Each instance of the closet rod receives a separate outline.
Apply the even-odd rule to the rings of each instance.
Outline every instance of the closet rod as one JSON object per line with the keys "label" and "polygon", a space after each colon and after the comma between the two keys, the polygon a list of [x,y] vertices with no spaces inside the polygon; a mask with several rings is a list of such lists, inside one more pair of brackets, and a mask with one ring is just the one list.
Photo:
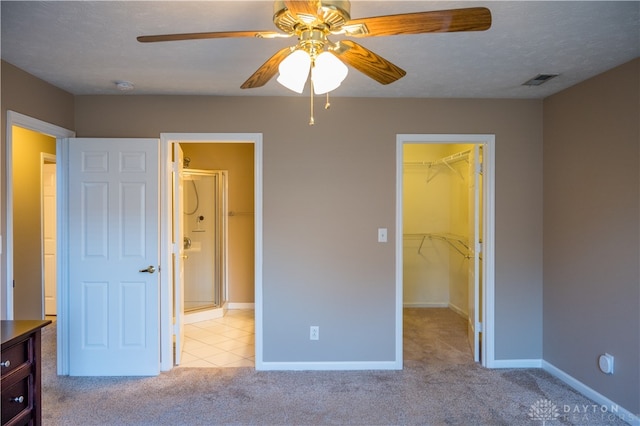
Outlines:
{"label": "closet rod", "polygon": [[[421,254],[421,250],[423,246],[425,239],[434,239],[444,241],[461,255],[467,259],[472,258],[469,254],[469,248],[467,244],[461,239],[447,236],[440,234],[427,233],[425,234],[404,234],[405,237],[416,237],[421,238],[421,242],[418,250],[418,254]],[[466,253],[457,246],[456,243],[462,246],[466,251]]]}

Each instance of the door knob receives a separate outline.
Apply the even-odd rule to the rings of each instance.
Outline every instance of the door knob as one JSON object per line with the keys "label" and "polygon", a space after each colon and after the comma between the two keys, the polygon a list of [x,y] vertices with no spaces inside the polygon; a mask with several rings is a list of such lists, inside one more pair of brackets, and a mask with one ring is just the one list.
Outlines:
{"label": "door knob", "polygon": [[155,268],[153,265],[150,265],[150,266],[144,269],[139,270],[139,272],[146,272],[151,274],[155,272],[156,269]]}

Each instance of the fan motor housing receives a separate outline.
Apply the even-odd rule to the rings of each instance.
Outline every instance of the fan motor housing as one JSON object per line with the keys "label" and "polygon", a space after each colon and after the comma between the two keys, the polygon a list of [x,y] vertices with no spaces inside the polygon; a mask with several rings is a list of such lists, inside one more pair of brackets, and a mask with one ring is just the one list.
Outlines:
{"label": "fan motor housing", "polygon": [[300,14],[294,14],[287,9],[284,1],[275,1],[273,21],[277,28],[289,34],[296,34],[306,29],[321,29],[327,32],[333,32],[339,30],[344,24],[350,20],[350,2],[343,0],[322,0],[317,2],[318,6],[316,15]]}

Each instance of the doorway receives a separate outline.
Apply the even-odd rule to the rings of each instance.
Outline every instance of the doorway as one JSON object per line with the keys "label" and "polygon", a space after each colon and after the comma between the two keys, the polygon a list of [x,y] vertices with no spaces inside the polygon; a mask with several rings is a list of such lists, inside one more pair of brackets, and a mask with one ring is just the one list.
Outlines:
{"label": "doorway", "polygon": [[[185,342],[185,326],[187,335],[192,329],[193,318],[185,322],[184,305],[180,305],[180,297],[189,295],[180,286],[180,268],[188,262],[189,251],[184,249],[184,236],[175,236],[176,224],[172,218],[183,216],[182,211],[193,207],[193,200],[184,199],[187,203],[176,211],[171,202],[171,187],[175,193],[182,191],[188,196],[190,181],[184,179],[185,172],[189,176],[189,170],[225,170],[228,189],[227,213],[220,219],[227,220],[227,265],[226,308],[231,312],[237,310],[250,310],[251,328],[255,327],[255,337],[251,336],[251,364],[258,367],[260,363],[261,345],[261,231],[262,227],[261,206],[261,178],[262,147],[260,134],[185,134],[161,134],[163,160],[163,190],[169,202],[162,202],[163,209],[167,209],[167,221],[163,223],[164,241],[167,237],[176,240],[169,243],[168,247],[179,242],[182,252],[176,255],[163,249],[163,263],[171,266],[171,271],[162,278],[172,280],[162,284],[163,292],[161,296],[162,312],[162,370],[169,370],[182,358],[180,348]],[[180,171],[174,163],[178,157],[189,158],[189,167]],[[206,218],[197,223],[198,216],[192,230],[204,229]],[[173,176],[177,173],[183,174],[183,185],[181,189]],[[217,319],[202,318],[209,321],[217,321]],[[215,336],[206,336],[212,340],[216,340]],[[199,188],[199,196],[202,200],[202,192]],[[209,330],[197,330],[203,333]]]}
{"label": "doorway", "polygon": [[[254,144],[236,143],[180,143],[177,156],[182,158],[182,182],[178,182],[176,191],[182,193],[182,208],[174,218],[174,229],[183,231],[176,238],[183,242],[182,262],[174,265],[176,269],[183,268],[183,307],[176,303],[175,310],[182,309],[185,337],[180,339],[181,347],[176,344],[175,365],[194,367],[253,366],[255,354],[253,322],[254,288],[253,258],[254,248],[253,220],[254,216]],[[239,306],[246,308],[238,312]]]}
{"label": "doorway", "polygon": [[[3,279],[4,312],[7,319],[25,319],[44,318],[45,312],[44,263],[44,249],[42,211],[42,196],[41,163],[54,161],[59,139],[74,136],[74,132],[13,111],[7,111],[7,127],[5,171],[7,197],[6,212],[6,264]],[[17,206],[14,202],[14,196],[22,197]],[[18,162],[14,162],[14,154],[23,158]],[[16,274],[19,281],[14,289],[14,281]],[[23,212],[15,214],[14,207]],[[21,254],[24,250],[28,251],[26,257]],[[25,155],[30,158],[25,164]],[[58,301],[50,302],[57,305]]]}
{"label": "doorway", "polygon": [[[467,335],[467,353],[486,366],[491,366],[493,359],[493,178],[493,135],[397,135],[397,239],[396,243],[397,269],[397,323],[401,331],[405,309],[410,309],[412,319],[419,310],[432,310],[429,314],[441,318],[448,317],[457,334]],[[397,352],[402,354],[402,347],[398,344]]]}

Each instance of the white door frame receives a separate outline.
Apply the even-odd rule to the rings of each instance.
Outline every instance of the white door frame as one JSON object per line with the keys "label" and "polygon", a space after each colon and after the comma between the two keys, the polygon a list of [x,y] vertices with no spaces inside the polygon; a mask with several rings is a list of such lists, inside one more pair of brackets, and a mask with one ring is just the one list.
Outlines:
{"label": "white door frame", "polygon": [[255,213],[254,217],[255,263],[255,339],[256,356],[255,361],[256,369],[262,369],[263,359],[262,296],[262,166],[263,157],[262,133],[162,133],[160,153],[161,160],[160,177],[161,228],[160,235],[161,254],[160,263],[164,269],[160,275],[161,290],[160,295],[161,371],[167,371],[173,369],[173,340],[174,328],[172,322],[173,296],[172,281],[173,274],[172,255],[172,203],[171,199],[172,189],[172,143],[254,143],[254,195]]}
{"label": "white door frame", "polygon": [[397,134],[396,140],[396,280],[396,363],[402,366],[403,324],[403,168],[404,144],[445,144],[449,143],[468,144],[480,144],[484,145],[483,162],[483,200],[484,212],[483,219],[484,231],[482,249],[483,255],[482,266],[483,270],[482,283],[482,323],[481,362],[484,367],[491,368],[495,367],[495,351],[494,336],[495,318],[495,284],[494,280],[495,270],[495,135],[489,134],[476,134],[472,135],[458,134]]}
{"label": "white door frame", "polygon": [[[5,309],[6,319],[12,320],[14,315],[14,304],[12,280],[13,280],[13,176],[12,156],[13,150],[13,134],[12,130],[13,126],[17,126],[56,138],[56,152],[60,149],[61,139],[75,136],[75,132],[26,115],[9,110],[7,110],[6,131],[5,172],[4,177],[6,180],[6,208],[5,212],[6,218],[6,233],[5,237],[6,245],[5,251],[6,255],[6,269],[5,273],[6,283],[6,290]],[[60,312],[60,292],[58,289],[58,312]],[[57,213],[60,218],[60,212],[60,202],[58,202]],[[60,166],[57,166],[57,175],[60,175]],[[60,318],[58,318],[58,327],[60,327]],[[0,185],[3,177],[0,174]],[[0,274],[2,273],[0,264]]]}

